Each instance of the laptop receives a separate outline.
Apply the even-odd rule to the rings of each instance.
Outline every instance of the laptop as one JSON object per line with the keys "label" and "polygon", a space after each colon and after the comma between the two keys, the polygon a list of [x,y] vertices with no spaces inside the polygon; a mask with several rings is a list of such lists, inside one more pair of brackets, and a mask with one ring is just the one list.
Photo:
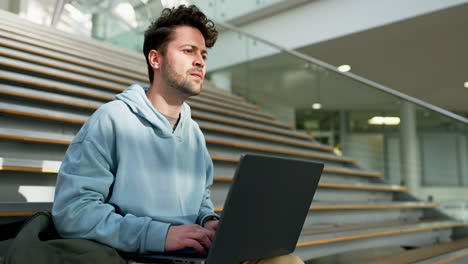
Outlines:
{"label": "laptop", "polygon": [[290,254],[294,251],[301,231],[323,170],[324,164],[298,159],[288,159],[272,156],[253,154],[243,154],[237,168],[222,211],[219,226],[207,255],[203,256],[193,249],[189,249],[160,253],[123,255],[127,258],[140,263],[183,263],[206,264],[237,264],[243,261],[260,259]]}

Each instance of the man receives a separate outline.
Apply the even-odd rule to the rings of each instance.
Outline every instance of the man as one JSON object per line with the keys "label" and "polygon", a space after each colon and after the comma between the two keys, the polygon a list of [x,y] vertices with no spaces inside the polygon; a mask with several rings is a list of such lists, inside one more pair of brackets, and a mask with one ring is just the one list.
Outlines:
{"label": "man", "polygon": [[[206,49],[213,46],[217,38],[217,32],[212,22],[194,6],[182,7],[175,9],[165,9],[161,17],[145,31],[144,54],[147,62],[151,87],[146,90],[138,85],[133,85],[117,96],[115,100],[100,107],[89,119],[75,137],[68,149],[59,172],[52,215],[58,232],[65,238],[82,238],[94,240],[123,251],[132,252],[159,252],[193,248],[203,254],[209,249],[218,225],[218,216],[214,213],[209,189],[213,181],[213,164],[206,147],[205,140],[197,124],[191,119],[189,106],[184,102],[189,96],[199,95],[205,74]],[[296,263],[297,257],[283,256],[280,263]]]}

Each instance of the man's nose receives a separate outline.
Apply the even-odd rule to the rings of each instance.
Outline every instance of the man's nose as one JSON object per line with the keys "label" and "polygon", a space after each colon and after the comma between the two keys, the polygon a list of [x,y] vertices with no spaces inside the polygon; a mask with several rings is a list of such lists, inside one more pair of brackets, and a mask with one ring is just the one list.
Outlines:
{"label": "man's nose", "polygon": [[200,68],[204,68],[205,66],[204,60],[203,59],[201,55],[198,55],[193,62],[193,66]]}

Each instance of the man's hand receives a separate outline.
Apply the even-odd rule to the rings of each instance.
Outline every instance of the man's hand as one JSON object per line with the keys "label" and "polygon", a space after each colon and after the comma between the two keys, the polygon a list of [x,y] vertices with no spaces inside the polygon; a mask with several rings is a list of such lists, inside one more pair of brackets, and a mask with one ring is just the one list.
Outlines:
{"label": "man's hand", "polygon": [[200,252],[202,255],[206,255],[207,253],[205,249],[210,249],[212,241],[214,237],[214,231],[210,229],[204,228],[198,225],[182,225],[180,226],[170,226],[167,233],[165,244],[165,250],[168,251],[178,250],[186,248],[193,248]]}
{"label": "man's hand", "polygon": [[209,220],[205,222],[204,226],[205,228],[214,232],[216,232],[219,224],[219,220],[213,219],[214,220]]}

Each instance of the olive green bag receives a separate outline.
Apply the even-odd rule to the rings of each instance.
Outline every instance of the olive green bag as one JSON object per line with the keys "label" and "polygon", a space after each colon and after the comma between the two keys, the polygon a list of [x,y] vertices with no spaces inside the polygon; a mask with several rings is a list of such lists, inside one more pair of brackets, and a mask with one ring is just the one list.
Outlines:
{"label": "olive green bag", "polygon": [[21,264],[25,263],[46,264],[79,264],[102,263],[123,264],[128,262],[120,256],[116,250],[110,247],[90,240],[82,239],[64,239],[59,236],[54,227],[50,213],[43,213],[41,212],[34,215],[25,222],[16,236],[9,244],[5,255],[0,260],[0,264]]}

